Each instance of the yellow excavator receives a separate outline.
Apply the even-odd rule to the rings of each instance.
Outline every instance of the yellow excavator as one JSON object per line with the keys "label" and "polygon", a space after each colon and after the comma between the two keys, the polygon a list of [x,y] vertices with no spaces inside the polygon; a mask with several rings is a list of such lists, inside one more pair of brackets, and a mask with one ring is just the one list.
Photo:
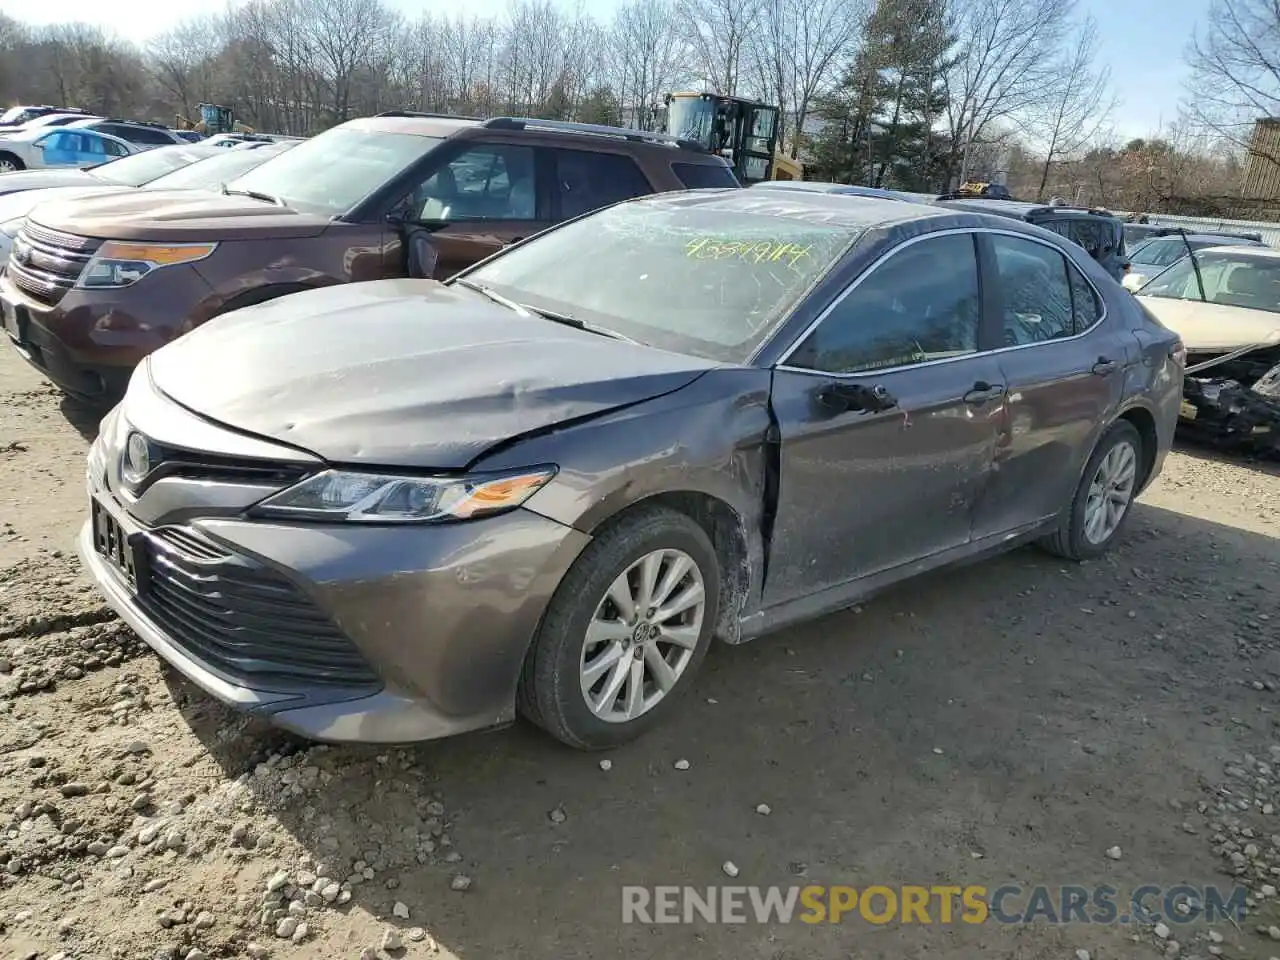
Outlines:
{"label": "yellow excavator", "polygon": [[203,103],[198,105],[201,120],[193,121],[181,115],[175,115],[175,129],[190,130],[203,136],[230,133],[255,133],[254,128],[235,120],[232,109],[222,105]]}
{"label": "yellow excavator", "polygon": [[666,109],[664,133],[695,142],[708,151],[726,157],[742,184],[746,185],[767,180],[804,180],[803,163],[786,156],[778,150],[779,108],[759,101],[703,92],[672,92],[664,96]]}

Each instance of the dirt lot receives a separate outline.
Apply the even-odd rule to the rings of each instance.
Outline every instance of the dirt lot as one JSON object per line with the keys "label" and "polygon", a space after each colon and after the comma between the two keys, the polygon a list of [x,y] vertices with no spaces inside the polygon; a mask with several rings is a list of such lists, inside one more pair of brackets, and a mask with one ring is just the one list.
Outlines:
{"label": "dirt lot", "polygon": [[[1280,886],[1280,693],[1280,471],[1180,451],[1138,509],[1123,544],[1108,560],[1075,567],[1030,550],[920,582],[796,631],[711,655],[679,722],[608,758],[575,754],[522,727],[402,751],[311,747],[234,716],[166,670],[81,581],[70,543],[83,514],[83,456],[92,427],[3,347],[0,365],[0,957],[372,957],[388,935],[386,956],[486,958],[695,957],[711,960],[940,957],[1080,958],[1280,955],[1280,904],[1270,883]],[[622,925],[620,888],[626,884],[978,884],[1115,885],[1122,900],[1140,883],[1232,886],[1243,880],[1258,898],[1244,923],[970,925],[868,924]]]}

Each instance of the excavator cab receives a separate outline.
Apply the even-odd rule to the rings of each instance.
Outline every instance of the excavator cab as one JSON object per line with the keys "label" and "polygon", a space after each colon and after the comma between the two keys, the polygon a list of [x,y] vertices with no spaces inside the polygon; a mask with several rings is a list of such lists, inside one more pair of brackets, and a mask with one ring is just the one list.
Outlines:
{"label": "excavator cab", "polygon": [[198,107],[204,132],[208,135],[233,132],[235,128],[234,117],[231,108],[215,104],[201,103]]}
{"label": "excavator cab", "polygon": [[707,93],[670,93],[665,96],[666,111],[665,132],[681,139],[696,142],[708,151],[724,157],[731,165],[740,182],[747,185],[773,178],[778,131],[779,107],[741,98]]}

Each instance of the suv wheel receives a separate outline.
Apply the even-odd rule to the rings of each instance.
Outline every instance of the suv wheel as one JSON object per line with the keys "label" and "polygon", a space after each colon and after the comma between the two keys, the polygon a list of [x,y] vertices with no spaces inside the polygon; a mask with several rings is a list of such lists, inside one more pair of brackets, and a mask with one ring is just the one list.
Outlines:
{"label": "suv wheel", "polygon": [[556,591],[526,661],[518,698],[521,713],[559,740],[578,749],[599,749],[619,745],[639,736],[665,716],[688,687],[709,646],[719,607],[720,565],[706,532],[688,516],[665,508],[653,508],[627,515],[598,535],[576,561]]}
{"label": "suv wheel", "polygon": [[25,165],[20,158],[9,152],[0,152],[0,173],[4,173],[20,171],[25,169]]}
{"label": "suv wheel", "polygon": [[1112,425],[1103,435],[1088,463],[1062,526],[1053,534],[1040,542],[1049,552],[1074,560],[1093,558],[1106,552],[1128,518],[1140,482],[1143,442],[1137,428],[1122,419]]}

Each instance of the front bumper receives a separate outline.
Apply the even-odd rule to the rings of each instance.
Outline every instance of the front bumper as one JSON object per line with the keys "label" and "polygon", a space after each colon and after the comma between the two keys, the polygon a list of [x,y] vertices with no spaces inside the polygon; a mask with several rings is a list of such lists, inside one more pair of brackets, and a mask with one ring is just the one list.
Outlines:
{"label": "front bumper", "polygon": [[[153,578],[166,576],[163,557],[144,578],[139,598],[121,570],[100,552],[91,519],[77,538],[81,559],[111,606],[152,648],[192,682],[221,701],[311,739],[330,742],[396,743],[432,739],[504,724],[514,719],[515,690],[526,652],[553,591],[588,539],[587,535],[526,511],[440,527],[350,529],[333,525],[281,525],[226,518],[187,521],[175,527],[142,527],[129,518],[110,494],[90,482],[90,493],[140,538],[143,550],[176,531],[216,546],[238,563],[294,584],[301,599],[287,598],[286,605],[310,605],[352,648],[350,678],[310,679],[318,642],[307,631],[315,618],[279,625],[267,648],[257,643],[253,616],[235,607],[234,581],[221,580],[215,563],[196,555],[197,580],[228,609],[221,618],[197,617],[205,601],[186,586],[176,609],[169,581],[159,590]],[[296,648],[281,648],[280,636],[295,636]],[[273,663],[271,650],[283,651],[283,660]]]}

